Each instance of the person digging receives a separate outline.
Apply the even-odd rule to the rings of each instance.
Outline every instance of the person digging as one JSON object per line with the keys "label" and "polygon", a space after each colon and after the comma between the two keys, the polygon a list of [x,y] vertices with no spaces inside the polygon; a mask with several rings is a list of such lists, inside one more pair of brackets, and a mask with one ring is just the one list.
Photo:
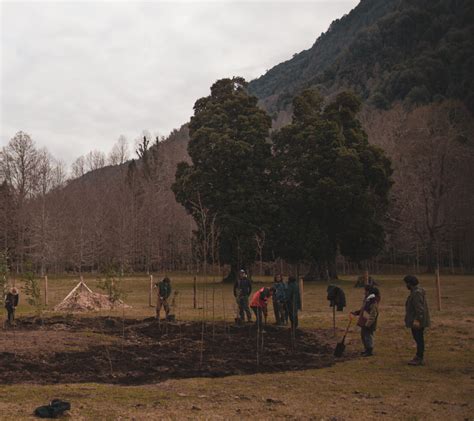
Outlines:
{"label": "person digging", "polygon": [[235,297],[239,312],[238,317],[238,321],[242,322],[245,321],[245,314],[249,323],[251,320],[251,313],[249,307],[249,297],[252,291],[252,284],[245,271],[241,269],[239,276],[239,278],[234,284],[233,292]]}
{"label": "person digging", "polygon": [[19,295],[17,289],[13,286],[8,293],[6,295],[4,301],[4,305],[7,311],[7,322],[9,326],[13,326],[15,323],[15,310],[18,305],[19,301]]}
{"label": "person digging", "polygon": [[165,277],[162,281],[159,282],[156,286],[158,290],[157,298],[156,313],[156,318],[160,321],[160,316],[161,308],[164,307],[166,319],[168,317],[170,312],[170,308],[168,303],[168,299],[171,295],[172,290],[171,286],[171,282],[169,278]]}
{"label": "person digging", "polygon": [[365,357],[373,356],[374,339],[374,335],[377,325],[377,321],[379,313],[378,308],[378,304],[380,301],[380,293],[377,288],[366,284],[365,288],[365,292],[363,304],[361,309],[357,311],[351,312],[351,315],[358,316],[357,324],[361,329],[361,340],[365,350],[360,354]]}
{"label": "person digging", "polygon": [[258,331],[262,331],[263,323],[263,319],[267,324],[267,317],[268,313],[267,309],[268,303],[269,298],[273,295],[274,288],[263,287],[256,292],[255,293],[252,298],[250,306],[254,313],[256,317],[256,324]]}
{"label": "person digging", "polygon": [[424,364],[423,360],[425,347],[424,336],[424,330],[430,326],[430,317],[425,290],[419,286],[419,281],[414,275],[408,275],[404,277],[405,286],[411,291],[406,302],[405,324],[407,328],[410,328],[417,347],[416,355],[408,364],[412,366],[420,366]]}

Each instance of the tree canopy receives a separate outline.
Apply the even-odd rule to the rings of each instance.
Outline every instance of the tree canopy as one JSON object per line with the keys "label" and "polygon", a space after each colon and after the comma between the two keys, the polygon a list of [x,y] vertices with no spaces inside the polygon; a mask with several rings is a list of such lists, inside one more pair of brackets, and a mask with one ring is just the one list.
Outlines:
{"label": "tree canopy", "polygon": [[257,106],[257,99],[248,94],[246,81],[240,77],[218,80],[211,88],[211,94],[196,101],[194,108],[194,115],[189,123],[190,137],[188,150],[192,163],[183,162],[178,165],[175,182],[173,188],[177,201],[183,205],[193,217],[200,228],[198,235],[203,236],[208,228],[205,224],[214,221],[220,235],[219,250],[219,258],[221,262],[230,264],[233,270],[230,277],[234,277],[235,270],[239,267],[245,267],[255,259],[255,238],[265,224],[264,214],[269,205],[269,177],[267,168],[271,153],[268,140],[271,121],[267,114]]}
{"label": "tree canopy", "polygon": [[277,254],[291,261],[309,261],[318,263],[323,274],[330,272],[338,250],[344,255],[358,262],[375,255],[382,249],[384,241],[382,222],[388,201],[391,170],[390,162],[380,149],[368,143],[367,136],[356,117],[361,104],[357,97],[350,93],[344,92],[338,95],[334,101],[326,106],[317,91],[306,90],[293,101],[294,114],[292,123],[273,134],[274,157],[273,173],[280,204],[279,223],[273,234]]}

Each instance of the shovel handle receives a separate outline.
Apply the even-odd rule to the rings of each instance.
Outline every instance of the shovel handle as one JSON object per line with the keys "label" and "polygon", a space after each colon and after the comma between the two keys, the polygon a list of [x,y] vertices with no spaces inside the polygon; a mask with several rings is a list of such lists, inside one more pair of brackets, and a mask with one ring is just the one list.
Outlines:
{"label": "shovel handle", "polygon": [[352,323],[353,318],[351,317],[349,320],[349,322],[345,331],[344,337],[346,336],[350,327]]}

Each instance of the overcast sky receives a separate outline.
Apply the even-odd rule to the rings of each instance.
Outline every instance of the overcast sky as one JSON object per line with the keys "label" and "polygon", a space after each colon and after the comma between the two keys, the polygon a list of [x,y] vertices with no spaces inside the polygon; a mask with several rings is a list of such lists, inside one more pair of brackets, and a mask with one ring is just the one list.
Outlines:
{"label": "overcast sky", "polygon": [[0,0],[1,25],[1,85],[0,146],[5,146],[18,130],[23,130],[30,134],[39,147],[47,147],[53,155],[69,164],[77,157],[93,149],[99,149],[107,153],[122,133],[132,142],[145,129],[164,136],[190,119],[194,102],[200,97],[208,95],[210,85],[219,78],[239,75],[251,80],[300,51],[311,47],[318,36],[325,31],[333,20],[349,12],[359,0],[327,0],[272,2],[229,1],[117,2],[104,1],[88,2],[7,2]]}

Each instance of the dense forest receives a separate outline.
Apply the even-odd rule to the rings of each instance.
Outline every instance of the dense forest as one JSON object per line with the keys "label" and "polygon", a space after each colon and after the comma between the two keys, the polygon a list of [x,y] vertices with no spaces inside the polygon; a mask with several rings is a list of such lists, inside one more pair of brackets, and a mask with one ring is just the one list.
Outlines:
{"label": "dense forest", "polygon": [[449,98],[461,100],[470,111],[474,111],[474,88],[472,77],[474,70],[474,4],[468,0],[362,0],[360,4],[346,16],[333,22],[327,32],[321,35],[311,48],[298,54],[290,60],[276,66],[260,78],[250,83],[250,91],[265,101],[266,108],[270,111],[279,110],[288,106],[296,93],[308,87],[318,87],[325,95],[341,88],[350,88],[368,102],[379,108],[389,108],[395,101],[403,100],[412,105],[424,104]]}
{"label": "dense forest", "polygon": [[[272,155],[277,163],[292,141],[305,131],[295,115],[295,99],[308,89],[321,95],[320,110],[324,110],[344,91],[352,91],[363,100],[357,116],[369,144],[382,149],[392,162],[393,182],[383,219],[368,228],[378,226],[377,239],[382,231],[384,240],[362,258],[370,265],[409,265],[417,270],[434,270],[436,263],[460,271],[472,271],[474,264],[474,165],[473,119],[474,93],[471,76],[474,72],[474,4],[466,0],[363,0],[349,14],[333,22],[327,32],[320,36],[311,48],[276,66],[248,85],[248,92],[257,97],[260,108],[272,121]],[[200,227],[196,213],[203,215],[203,209],[177,194],[178,203],[172,190],[178,163],[191,161],[201,151],[188,147],[190,126],[186,124],[166,139],[155,139],[146,132],[138,136],[138,146],[131,160],[126,139],[120,138],[108,156],[96,150],[76,160],[70,170],[34,143],[34,133],[18,132],[0,152],[0,247],[11,271],[21,272],[31,265],[38,273],[100,271],[112,266],[120,272],[168,270],[189,270],[202,260],[201,237],[192,233]],[[299,254],[278,242],[270,229],[246,234],[246,265],[255,260],[272,261],[279,256],[287,262],[313,263],[306,253]],[[328,262],[336,261],[341,269],[350,261],[360,265],[365,243],[349,224],[333,243],[330,260],[324,256],[325,273],[329,274]],[[297,231],[305,238],[306,250],[320,253],[309,229],[297,227],[291,232],[279,232],[288,239]],[[235,266],[236,262],[225,258],[226,249],[212,258]],[[270,216],[257,224],[262,227],[273,218],[288,218],[288,214]],[[191,137],[199,128],[195,119],[191,124]],[[230,156],[224,155],[227,163],[238,164]],[[311,228],[322,230],[324,225],[312,224]],[[348,250],[348,244],[357,245],[357,250]],[[325,204],[314,205],[315,212]],[[289,172],[286,177],[302,176]],[[181,164],[180,176],[187,168]],[[296,212],[292,220],[303,217]],[[330,274],[336,277],[336,267]]]}
{"label": "dense forest", "polygon": [[391,206],[385,225],[387,234],[385,250],[378,258],[384,262],[427,266],[431,272],[436,264],[472,270],[474,259],[474,219],[472,211],[474,204],[474,174],[473,170],[474,150],[473,130],[474,90],[471,76],[474,72],[474,2],[461,0],[363,0],[350,13],[332,23],[328,31],[320,36],[312,47],[269,70],[266,74],[250,83],[249,90],[260,99],[261,105],[272,115],[276,129],[289,123],[293,110],[291,104],[295,95],[307,88],[317,88],[328,100],[342,90],[351,89],[365,101],[360,117],[370,142],[383,148],[392,160],[394,168]]}
{"label": "dense forest", "polygon": [[46,150],[38,150],[34,141],[27,133],[19,132],[1,152],[0,159],[3,181],[0,187],[0,238],[3,255],[8,256],[11,271],[21,272],[31,265],[38,273],[98,271],[113,269],[120,273],[139,271],[186,269],[192,264],[191,241],[192,222],[175,200],[170,188],[177,163],[186,157],[186,140],[181,137],[187,130],[184,126],[182,132],[174,131],[167,140],[155,141],[148,133],[144,133],[133,159],[129,159],[129,147],[124,138],[120,138],[108,157],[96,150],[74,161],[69,176],[63,163],[56,161]]}

